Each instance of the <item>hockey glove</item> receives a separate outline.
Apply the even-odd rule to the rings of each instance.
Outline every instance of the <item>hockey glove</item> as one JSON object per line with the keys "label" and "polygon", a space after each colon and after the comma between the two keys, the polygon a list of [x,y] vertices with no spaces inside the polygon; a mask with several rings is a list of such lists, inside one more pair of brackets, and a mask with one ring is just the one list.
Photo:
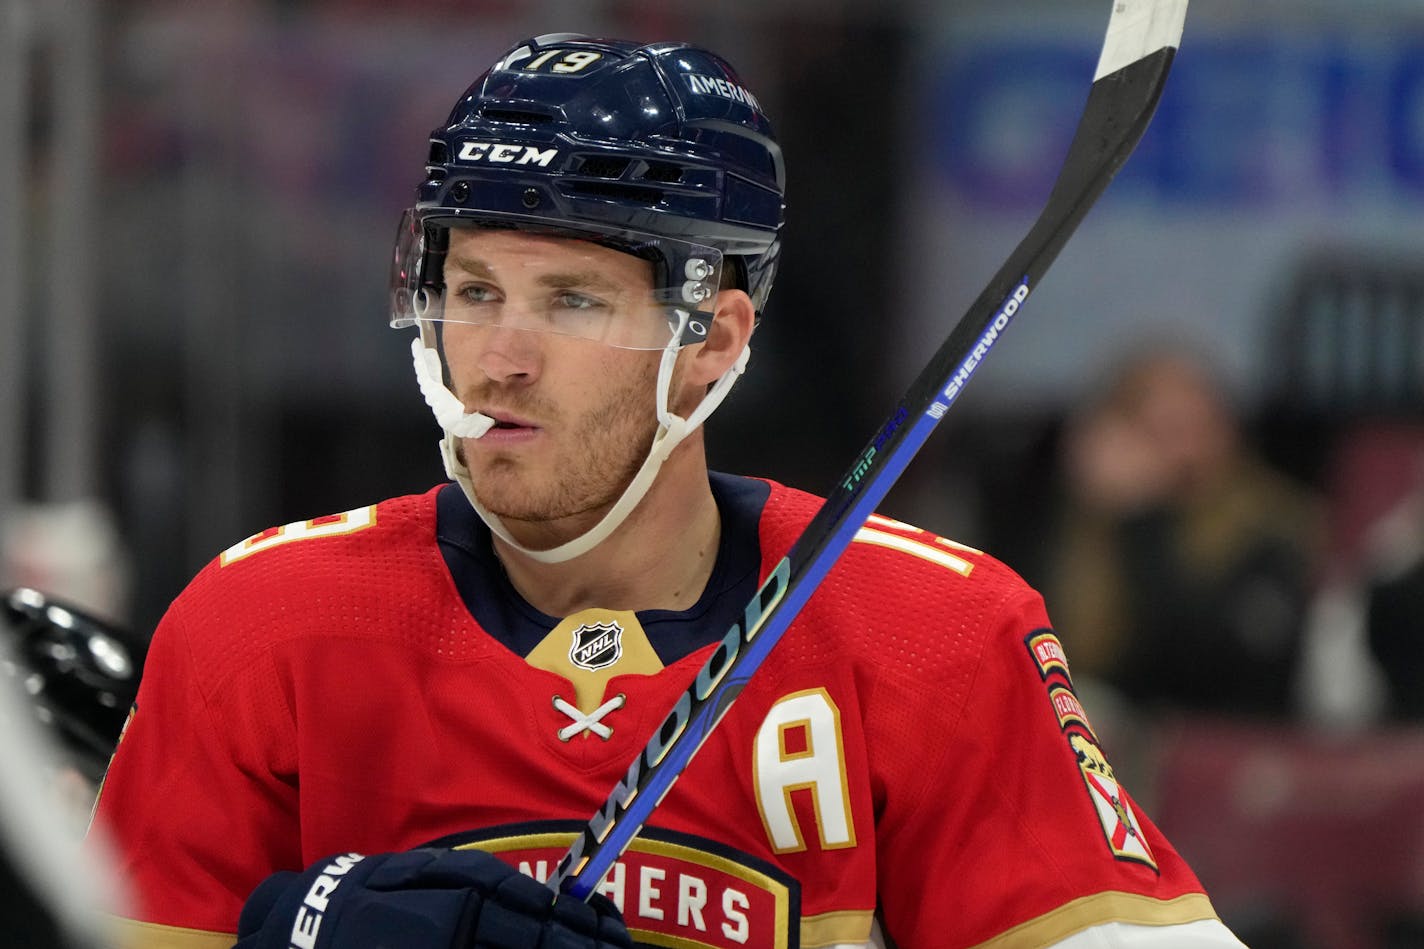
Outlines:
{"label": "hockey glove", "polygon": [[421,849],[366,857],[349,853],[319,861],[301,874],[285,870],[271,876],[256,888],[241,912],[236,949],[376,949],[383,946],[416,949],[632,949],[633,944],[614,904],[597,893],[588,903],[560,895],[488,853],[478,850]]}

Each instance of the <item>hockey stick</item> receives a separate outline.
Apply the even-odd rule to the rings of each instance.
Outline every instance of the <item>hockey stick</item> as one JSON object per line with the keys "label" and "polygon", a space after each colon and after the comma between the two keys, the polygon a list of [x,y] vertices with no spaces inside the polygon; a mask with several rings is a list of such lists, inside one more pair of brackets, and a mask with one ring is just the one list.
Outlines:
{"label": "hockey stick", "polygon": [[1187,0],[1116,0],[1088,99],[1058,178],[1037,221],[963,317],[793,545],[750,601],[740,623],[734,623],[598,812],[594,814],[550,876],[549,886],[586,899],[624,850],[929,435],[1143,135],[1158,102],[1183,29]]}

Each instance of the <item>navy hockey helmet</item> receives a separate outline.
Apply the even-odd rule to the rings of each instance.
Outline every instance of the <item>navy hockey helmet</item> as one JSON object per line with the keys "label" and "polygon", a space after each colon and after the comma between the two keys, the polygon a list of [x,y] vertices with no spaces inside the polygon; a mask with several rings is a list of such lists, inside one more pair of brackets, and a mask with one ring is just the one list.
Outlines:
{"label": "navy hockey helmet", "polygon": [[445,228],[457,224],[542,228],[560,225],[661,263],[660,286],[682,286],[689,264],[670,248],[689,243],[713,248],[760,312],[770,291],[776,268],[783,215],[784,167],[780,149],[760,104],[725,61],[706,50],[678,43],[644,45],[564,33],[531,38],[508,51],[464,93],[443,126],[432,131],[425,179],[400,229],[392,276],[392,325],[410,326],[418,316],[420,290],[441,290]]}
{"label": "navy hockey helmet", "polygon": [[[749,343],[685,418],[673,411],[674,368],[681,348],[705,340],[716,317],[717,291],[731,285],[746,291],[756,311],[763,309],[775,276],[783,218],[784,170],[781,152],[761,105],[726,62],[706,50],[675,42],[648,45],[562,33],[527,40],[508,51],[464,93],[444,124],[432,132],[425,178],[400,225],[391,274],[391,326],[419,326],[411,352],[420,389],[445,434],[440,446],[448,475],[459,483],[480,517],[504,541],[537,561],[560,562],[584,554],[608,537],[645,495],[672,450],[715,411],[748,364]],[[460,456],[462,440],[483,438],[496,420],[470,410],[452,390],[443,345],[446,324],[509,319],[513,328],[546,330],[625,349],[661,351],[655,394],[658,427],[644,462],[597,525],[552,549],[522,547],[479,498],[473,475]],[[452,228],[514,229],[580,240],[635,255],[651,263],[651,297],[627,296],[616,305],[559,307],[544,315],[533,308],[486,308],[445,287],[446,256],[455,245]]]}
{"label": "navy hockey helmet", "polygon": [[93,781],[102,777],[137,693],[141,665],[124,642],[132,638],[120,628],[74,605],[27,587],[18,587],[0,597],[0,677],[18,680],[21,694],[28,696],[37,721],[53,730],[70,761]]}

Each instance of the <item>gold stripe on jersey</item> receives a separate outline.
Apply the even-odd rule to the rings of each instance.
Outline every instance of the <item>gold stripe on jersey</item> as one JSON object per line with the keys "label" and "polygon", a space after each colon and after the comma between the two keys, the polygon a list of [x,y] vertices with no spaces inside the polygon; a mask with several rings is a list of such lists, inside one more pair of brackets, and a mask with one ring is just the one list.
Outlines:
{"label": "gold stripe on jersey", "polygon": [[1206,895],[1192,892],[1170,900],[1161,900],[1146,896],[1116,891],[1109,891],[1079,898],[977,945],[972,949],[1007,949],[1028,945],[1050,945],[1093,926],[1114,923],[1154,926],[1178,925],[1218,918]]}
{"label": "gold stripe on jersey", "polygon": [[236,941],[236,934],[231,934],[179,927],[168,926],[118,917],[108,917],[116,940],[110,949],[230,949]]}
{"label": "gold stripe on jersey", "polygon": [[[576,697],[574,704],[586,715],[602,704],[607,683],[613,676],[628,674],[652,675],[662,670],[663,665],[649,641],[646,633],[633,612],[594,608],[579,611],[561,620],[525,658],[529,665],[557,674],[569,680],[574,686]],[[616,661],[602,668],[590,670],[577,667],[571,654],[577,632],[583,627],[611,626],[615,628],[621,652]]]}
{"label": "gold stripe on jersey", "polygon": [[869,910],[854,911],[836,911],[803,918],[800,928],[800,949],[817,949],[831,946],[868,944],[871,937],[873,921],[873,912]]}

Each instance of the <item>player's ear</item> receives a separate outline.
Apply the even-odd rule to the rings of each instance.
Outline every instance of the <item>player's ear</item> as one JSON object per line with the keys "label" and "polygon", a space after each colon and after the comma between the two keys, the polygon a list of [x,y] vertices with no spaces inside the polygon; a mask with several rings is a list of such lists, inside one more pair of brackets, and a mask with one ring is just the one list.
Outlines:
{"label": "player's ear", "polygon": [[696,346],[690,362],[684,369],[684,377],[688,382],[698,385],[707,385],[717,380],[732,366],[747,344],[754,328],[756,320],[755,310],[749,297],[743,290],[719,290],[714,302],[714,316],[705,341]]}

